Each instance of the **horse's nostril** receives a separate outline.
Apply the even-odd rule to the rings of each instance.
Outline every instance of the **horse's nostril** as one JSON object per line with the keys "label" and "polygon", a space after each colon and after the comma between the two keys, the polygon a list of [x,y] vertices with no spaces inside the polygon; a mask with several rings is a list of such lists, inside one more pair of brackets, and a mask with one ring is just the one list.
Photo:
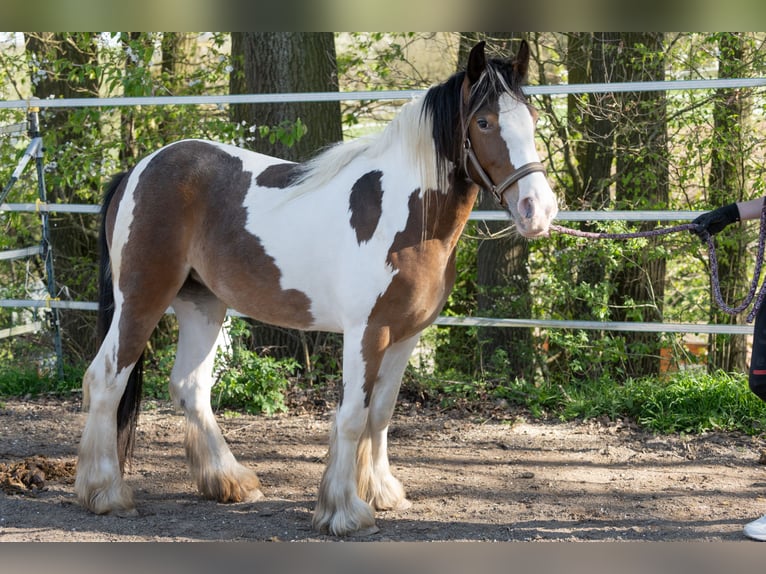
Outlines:
{"label": "horse's nostril", "polygon": [[531,219],[534,214],[534,202],[529,198],[524,198],[519,201],[518,208],[519,213],[523,219]]}

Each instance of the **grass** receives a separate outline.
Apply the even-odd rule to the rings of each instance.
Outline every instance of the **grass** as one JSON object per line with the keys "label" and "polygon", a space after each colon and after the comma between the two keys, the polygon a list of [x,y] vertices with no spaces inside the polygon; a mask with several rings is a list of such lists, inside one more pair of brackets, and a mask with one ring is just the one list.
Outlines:
{"label": "grass", "polygon": [[[218,356],[216,372],[217,380],[212,392],[213,407],[217,409],[240,409],[250,413],[272,414],[286,411],[285,395],[291,377],[298,367],[297,361],[289,360],[278,360],[268,357],[261,357],[255,352],[239,350],[231,357]],[[66,396],[80,392],[85,366],[65,368],[64,378],[59,379],[54,369],[6,365],[0,365],[0,397],[30,397],[44,395]],[[146,361],[144,375],[143,398],[164,401],[170,400],[168,382],[174,359],[174,348],[153,353]]]}
{"label": "grass", "polygon": [[64,372],[64,377],[60,379],[55,369],[12,366],[2,365],[0,369],[0,397],[19,397],[38,396],[48,394],[59,396],[67,396],[80,391],[83,368],[65,367]]}
{"label": "grass", "polygon": [[[675,373],[663,379],[650,378],[616,381],[608,379],[568,384],[536,383],[520,380],[502,383],[481,381],[459,382],[454,375],[447,380],[432,376],[420,376],[409,371],[407,385],[418,385],[432,397],[437,397],[445,407],[465,402],[504,399],[511,404],[525,408],[535,418],[555,418],[565,421],[601,418],[632,420],[642,428],[662,434],[675,433],[697,434],[712,431],[736,431],[752,435],[766,434],[766,404],[750,391],[746,374],[685,372]],[[225,364],[219,383],[212,392],[218,408],[270,413],[286,410],[283,394],[296,367],[294,363],[282,365],[275,361],[261,359],[246,353],[238,365]],[[79,391],[84,367],[68,367],[62,380],[52,371],[4,365],[0,367],[0,397],[26,397],[44,395],[68,396]],[[147,366],[146,398],[167,398],[167,379],[171,363],[165,356]],[[292,378],[289,384],[301,384],[299,378]]]}
{"label": "grass", "polygon": [[649,431],[663,434],[678,433],[696,434],[711,431],[736,431],[752,435],[766,434],[766,404],[750,391],[746,375],[721,372],[711,374],[690,371],[674,373],[662,379],[648,378],[617,381],[608,378],[568,384],[519,380],[503,383],[480,381],[456,382],[456,377],[411,377],[406,384],[418,386],[415,392],[431,399],[438,398],[443,407],[470,402],[504,399],[507,403],[525,408],[533,418],[568,421],[606,418],[610,420],[626,419]]}
{"label": "grass", "polygon": [[607,379],[569,386],[557,385],[532,385],[519,381],[497,393],[515,403],[524,405],[536,416],[552,416],[564,420],[587,419],[606,417],[610,419],[625,418],[632,420],[641,427],[659,433],[701,433],[709,431],[737,431],[756,436],[766,431],[766,404],[748,389],[747,375],[721,372],[710,374],[695,372],[678,372],[664,379],[648,378],[627,380],[621,383]]}

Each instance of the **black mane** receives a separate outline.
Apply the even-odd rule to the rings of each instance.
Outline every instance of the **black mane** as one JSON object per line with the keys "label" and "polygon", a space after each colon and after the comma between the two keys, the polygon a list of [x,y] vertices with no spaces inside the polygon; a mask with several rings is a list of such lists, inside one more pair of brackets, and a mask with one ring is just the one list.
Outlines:
{"label": "black mane", "polygon": [[502,93],[509,93],[522,101],[527,101],[522,89],[525,78],[516,71],[513,62],[504,59],[492,58],[487,61],[486,68],[477,81],[471,88],[467,109],[461,111],[462,101],[462,87],[466,75],[465,71],[457,72],[444,82],[429,89],[424,97],[422,113],[431,117],[433,128],[433,138],[439,163],[438,173],[445,173],[446,162],[452,162],[459,165],[462,154],[462,147],[466,134],[468,119],[480,108],[486,105],[495,106]]}

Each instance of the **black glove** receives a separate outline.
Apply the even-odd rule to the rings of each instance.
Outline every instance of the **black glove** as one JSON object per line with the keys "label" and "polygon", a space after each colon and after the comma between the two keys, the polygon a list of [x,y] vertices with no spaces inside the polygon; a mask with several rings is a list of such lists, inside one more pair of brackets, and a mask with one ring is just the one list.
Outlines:
{"label": "black glove", "polygon": [[732,223],[740,221],[740,215],[736,203],[732,203],[703,214],[696,218],[692,223],[697,225],[697,228],[690,229],[690,232],[696,234],[704,242],[705,238],[703,231],[707,231],[708,234],[713,235],[719,232]]}

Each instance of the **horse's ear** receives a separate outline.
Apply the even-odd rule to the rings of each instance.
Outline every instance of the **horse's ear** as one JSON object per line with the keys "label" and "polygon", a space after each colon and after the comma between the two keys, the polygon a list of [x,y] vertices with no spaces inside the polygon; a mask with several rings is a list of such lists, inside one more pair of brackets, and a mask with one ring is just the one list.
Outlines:
{"label": "horse's ear", "polygon": [[516,57],[513,62],[513,69],[523,81],[527,78],[530,53],[529,47],[527,41],[522,39]]}
{"label": "horse's ear", "polygon": [[470,84],[476,83],[486,67],[485,47],[486,43],[485,41],[479,41],[472,49],[469,55],[466,73]]}

